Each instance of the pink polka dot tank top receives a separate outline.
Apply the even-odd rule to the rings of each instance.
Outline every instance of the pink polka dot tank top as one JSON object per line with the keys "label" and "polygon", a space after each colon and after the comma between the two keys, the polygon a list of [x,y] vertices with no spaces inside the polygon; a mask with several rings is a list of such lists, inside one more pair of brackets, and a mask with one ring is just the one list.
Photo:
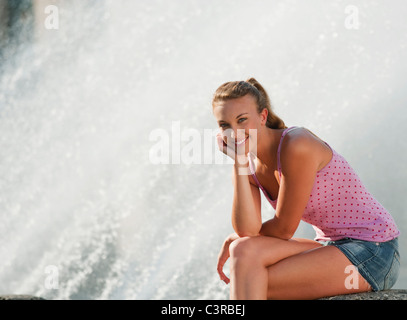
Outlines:
{"label": "pink polka dot tank top", "polygon": [[[365,187],[358,176],[346,160],[325,142],[331,148],[333,155],[331,160],[324,168],[317,172],[313,187],[307,204],[302,216],[302,220],[312,225],[316,233],[315,241],[339,240],[346,237],[368,241],[383,242],[396,238],[400,233],[391,215],[369,192]],[[265,189],[260,184],[255,174],[253,160],[249,158],[249,164],[253,178],[275,210],[278,199],[272,200]],[[278,169],[281,177],[280,154],[281,146],[284,136],[290,131],[300,127],[292,127],[285,130],[281,137],[277,153]]]}

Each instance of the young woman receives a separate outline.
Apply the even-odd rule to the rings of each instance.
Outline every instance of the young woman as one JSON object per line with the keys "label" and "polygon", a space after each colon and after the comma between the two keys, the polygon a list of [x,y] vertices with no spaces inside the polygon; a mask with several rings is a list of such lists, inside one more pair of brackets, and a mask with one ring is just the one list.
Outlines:
{"label": "young woman", "polygon": [[[230,286],[230,299],[313,299],[329,296],[369,291],[377,291],[391,288],[396,281],[399,273],[398,229],[391,215],[367,190],[346,160],[326,143],[305,128],[295,127],[287,128],[282,120],[273,113],[267,93],[253,77],[245,81],[226,82],[216,90],[212,100],[213,112],[221,131],[217,137],[220,150],[234,159],[233,181],[234,191],[232,210],[232,223],[235,233],[227,237],[219,254],[217,267],[220,278]],[[292,238],[301,220],[311,224],[316,232],[315,240]],[[275,216],[262,224],[260,188],[275,210]],[[223,273],[223,266],[230,256],[230,279]]]}

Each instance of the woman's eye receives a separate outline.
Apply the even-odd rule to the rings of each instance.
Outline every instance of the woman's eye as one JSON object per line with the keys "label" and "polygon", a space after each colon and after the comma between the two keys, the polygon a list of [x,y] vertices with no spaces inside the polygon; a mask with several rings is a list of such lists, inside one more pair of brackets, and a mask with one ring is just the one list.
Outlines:
{"label": "woman's eye", "polygon": [[[229,126],[227,123],[222,123],[220,124],[219,125],[220,128],[225,128]],[[237,122],[240,123],[241,123],[246,120],[248,119],[246,118],[239,118]]]}

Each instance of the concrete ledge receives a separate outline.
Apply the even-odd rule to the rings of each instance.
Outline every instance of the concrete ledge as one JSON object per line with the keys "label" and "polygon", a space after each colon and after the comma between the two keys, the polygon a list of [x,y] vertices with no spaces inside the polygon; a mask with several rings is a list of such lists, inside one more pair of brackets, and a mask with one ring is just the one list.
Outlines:
{"label": "concrete ledge", "polygon": [[342,295],[330,297],[327,297],[319,300],[407,300],[407,290],[399,289],[391,289],[393,290],[388,290],[376,292],[370,292],[354,294]]}
{"label": "concrete ledge", "polygon": [[40,297],[33,296],[29,295],[15,295],[11,294],[9,295],[0,295],[0,300],[45,300],[44,298]]}
{"label": "concrete ledge", "polygon": [[[330,297],[323,298],[318,300],[407,300],[407,290],[401,289],[391,289],[393,290],[388,290],[377,292],[370,292],[354,294],[342,295]],[[11,294],[9,295],[0,295],[0,300],[45,300],[44,298],[30,295],[15,295]]]}

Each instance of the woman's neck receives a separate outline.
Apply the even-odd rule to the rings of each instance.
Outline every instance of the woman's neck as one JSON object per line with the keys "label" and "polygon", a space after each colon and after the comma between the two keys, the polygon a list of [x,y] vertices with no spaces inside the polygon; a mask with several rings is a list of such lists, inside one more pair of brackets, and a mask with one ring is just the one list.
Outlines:
{"label": "woman's neck", "polygon": [[258,140],[257,151],[257,155],[258,161],[263,167],[263,165],[268,168],[272,168],[275,165],[277,157],[277,151],[281,137],[282,133],[285,129],[273,129],[266,127],[264,131],[262,136]]}

